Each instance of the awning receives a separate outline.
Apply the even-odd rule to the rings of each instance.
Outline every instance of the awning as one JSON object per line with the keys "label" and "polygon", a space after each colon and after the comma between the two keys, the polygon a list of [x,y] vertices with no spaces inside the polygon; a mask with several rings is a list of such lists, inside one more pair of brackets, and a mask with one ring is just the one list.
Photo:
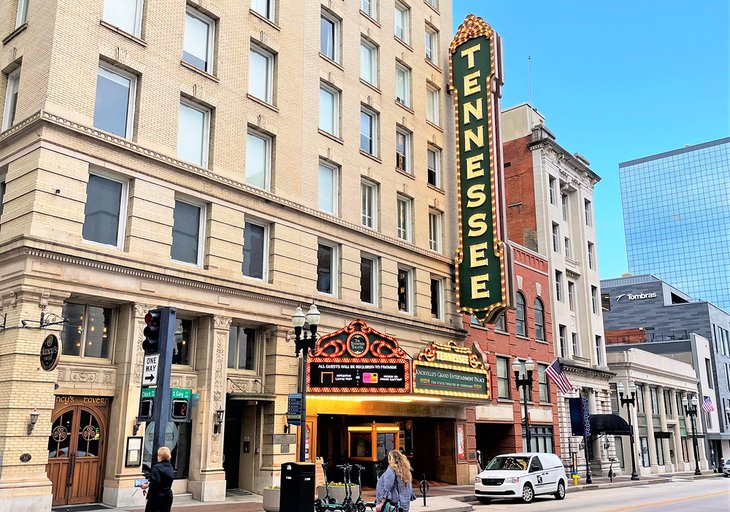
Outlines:
{"label": "awning", "polygon": [[276,399],[276,395],[272,394],[252,393],[227,393],[227,398],[232,401],[247,401],[252,403],[248,405],[252,405],[258,402],[274,402]]}
{"label": "awning", "polygon": [[670,439],[671,435],[671,432],[655,431],[654,434],[655,439]]}
{"label": "awning", "polygon": [[591,432],[594,435],[606,434],[619,435],[630,435],[630,428],[628,424],[621,416],[614,414],[593,414],[589,415]]}

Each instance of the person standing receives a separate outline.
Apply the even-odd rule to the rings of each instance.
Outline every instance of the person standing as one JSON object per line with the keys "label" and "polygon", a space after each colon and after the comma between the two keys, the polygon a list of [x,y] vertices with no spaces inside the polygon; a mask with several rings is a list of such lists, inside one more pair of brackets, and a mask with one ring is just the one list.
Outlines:
{"label": "person standing", "polygon": [[412,471],[409,460],[399,451],[395,450],[391,450],[388,454],[387,458],[388,462],[388,467],[378,480],[376,487],[376,512],[384,511],[386,500],[392,504],[399,504],[399,511],[409,512],[410,506],[410,502],[415,499],[412,490]]}
{"label": "person standing", "polygon": [[147,490],[147,504],[144,512],[170,512],[173,500],[173,496],[171,486],[174,479],[174,471],[170,462],[171,456],[171,452],[168,447],[163,446],[158,449],[157,456],[157,463],[153,467],[148,478],[148,483],[142,485],[142,489]]}

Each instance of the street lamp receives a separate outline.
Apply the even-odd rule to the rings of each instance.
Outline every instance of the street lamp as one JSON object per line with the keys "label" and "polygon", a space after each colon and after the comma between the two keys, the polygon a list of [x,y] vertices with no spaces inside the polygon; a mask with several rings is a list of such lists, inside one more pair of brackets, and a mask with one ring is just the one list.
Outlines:
{"label": "street lamp", "polygon": [[306,315],[302,311],[301,307],[297,307],[292,317],[292,324],[294,328],[295,336],[295,356],[299,356],[300,350],[302,353],[302,360],[300,390],[301,394],[300,447],[300,462],[306,462],[306,387],[307,359],[310,351],[314,349],[315,345],[317,329],[321,316],[315,304],[312,304]]}
{"label": "street lamp", "polygon": [[535,364],[531,357],[528,357],[524,364],[526,375],[521,375],[522,365],[516,358],[512,364],[512,368],[514,373],[517,390],[523,389],[524,405],[524,419],[526,438],[526,451],[529,452],[531,445],[531,435],[528,416],[528,396],[531,396],[531,391],[533,372]]}
{"label": "street lamp", "polygon": [[630,429],[630,445],[632,468],[631,480],[640,480],[636,468],[634,434],[632,423],[631,406],[636,406],[636,392],[637,388],[634,382],[630,380],[629,385],[630,398],[624,398],[624,385],[620,381],[617,385],[617,390],[619,394],[621,406],[625,405],[627,409],[628,421]]}
{"label": "street lamp", "polygon": [[699,452],[695,424],[695,419],[697,415],[699,401],[696,395],[691,400],[691,407],[686,395],[682,399],[682,403],[686,415],[690,417],[693,440],[693,446],[695,457],[696,467],[694,473],[696,475],[702,475],[699,466]]}

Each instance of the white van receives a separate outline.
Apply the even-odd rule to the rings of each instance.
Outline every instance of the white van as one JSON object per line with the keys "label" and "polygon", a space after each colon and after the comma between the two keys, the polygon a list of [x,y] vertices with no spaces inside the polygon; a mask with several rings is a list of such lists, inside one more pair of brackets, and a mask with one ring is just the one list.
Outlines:
{"label": "white van", "polygon": [[488,503],[495,498],[521,498],[524,502],[531,503],[536,495],[551,494],[558,500],[564,499],[566,490],[567,478],[562,462],[556,455],[549,453],[512,453],[499,455],[492,459],[483,471],[478,474],[475,480],[475,496],[481,503]]}

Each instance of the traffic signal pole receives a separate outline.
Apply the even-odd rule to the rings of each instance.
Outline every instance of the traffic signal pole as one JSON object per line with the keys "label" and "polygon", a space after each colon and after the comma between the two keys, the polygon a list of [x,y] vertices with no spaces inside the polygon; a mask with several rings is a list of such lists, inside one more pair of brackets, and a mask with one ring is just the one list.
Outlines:
{"label": "traffic signal pole", "polygon": [[150,467],[154,466],[157,462],[157,451],[162,446],[166,446],[166,432],[167,424],[170,419],[171,397],[170,379],[174,345],[174,332],[176,321],[176,309],[169,307],[160,307],[159,350],[160,354],[155,402],[152,421],[154,422],[152,459]]}

